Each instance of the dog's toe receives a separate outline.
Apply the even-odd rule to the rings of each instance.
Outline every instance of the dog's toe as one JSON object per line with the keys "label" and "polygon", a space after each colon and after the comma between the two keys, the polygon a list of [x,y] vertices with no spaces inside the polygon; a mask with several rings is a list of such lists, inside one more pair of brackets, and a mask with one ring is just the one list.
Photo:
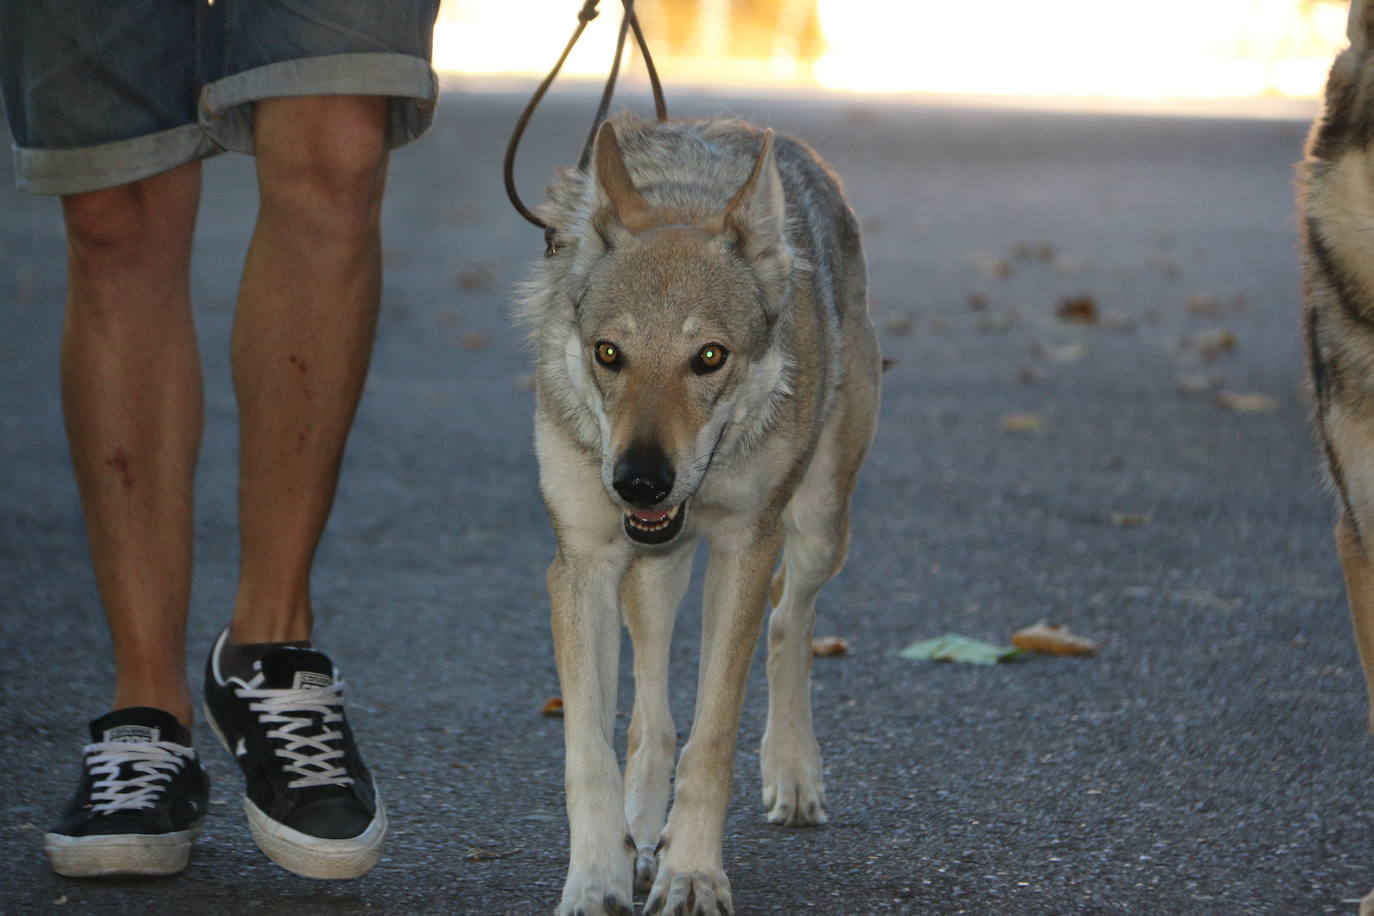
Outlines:
{"label": "dog's toe", "polygon": [[569,882],[564,891],[562,901],[557,911],[557,916],[635,916],[628,888],[623,891],[615,888],[608,888],[606,883],[593,881],[582,883]]}
{"label": "dog's toe", "polygon": [[802,734],[780,729],[767,733],[761,747],[762,794],[768,822],[791,827],[817,826],[827,822],[826,799],[819,748],[814,739]]}
{"label": "dog's toe", "polygon": [[817,780],[783,777],[767,784],[764,791],[764,805],[768,810],[767,819],[770,823],[791,827],[819,826],[828,822],[824,786]]}
{"label": "dog's toe", "polygon": [[646,903],[644,911],[645,916],[655,916],[660,913],[666,916],[733,916],[734,912],[728,880],[723,873],[686,872],[674,874],[661,873]]}
{"label": "dog's toe", "polygon": [[637,854],[634,871],[634,889],[640,893],[646,893],[652,888],[657,871],[657,856],[654,846],[639,846]]}

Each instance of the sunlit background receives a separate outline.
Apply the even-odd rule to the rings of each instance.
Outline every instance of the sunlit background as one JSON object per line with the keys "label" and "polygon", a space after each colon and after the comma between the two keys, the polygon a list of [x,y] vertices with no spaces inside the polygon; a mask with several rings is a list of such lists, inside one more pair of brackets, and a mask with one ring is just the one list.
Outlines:
{"label": "sunlit background", "polygon": [[[1318,94],[1333,54],[1345,44],[1346,0],[917,0],[638,0],[637,7],[658,66],[669,81],[714,84],[801,86],[844,91],[1156,99],[1311,97]],[[436,66],[460,74],[535,75],[547,71],[574,27],[581,0],[445,0],[436,34]],[[621,8],[616,0],[601,0],[602,14],[588,29],[564,72],[589,77],[606,72]],[[641,68],[632,56],[631,72]]]}

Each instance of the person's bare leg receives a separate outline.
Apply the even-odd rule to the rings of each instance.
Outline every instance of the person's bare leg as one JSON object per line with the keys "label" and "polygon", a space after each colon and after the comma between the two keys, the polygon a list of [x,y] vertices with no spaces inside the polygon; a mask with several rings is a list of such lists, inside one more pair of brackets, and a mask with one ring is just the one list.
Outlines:
{"label": "person's bare leg", "polygon": [[113,707],[152,706],[168,711],[190,727],[192,708],[185,672],[185,637],[191,573],[192,485],[202,423],[201,375],[189,295],[190,250],[200,189],[200,164],[191,163],[134,184],[62,198],[69,248],[69,282],[61,367],[63,405],[72,460],[83,505],[94,570],[112,637],[117,672]]}
{"label": "person's bare leg", "polygon": [[240,485],[241,567],[231,635],[236,644],[308,640],[313,619],[309,591],[311,564],[332,504],[344,448],[366,374],[379,306],[381,265],[379,222],[387,159],[384,131],[387,100],[373,97],[337,96],[275,99],[255,105],[255,144],[262,205],[244,271],[232,339],[233,372],[240,417]]}

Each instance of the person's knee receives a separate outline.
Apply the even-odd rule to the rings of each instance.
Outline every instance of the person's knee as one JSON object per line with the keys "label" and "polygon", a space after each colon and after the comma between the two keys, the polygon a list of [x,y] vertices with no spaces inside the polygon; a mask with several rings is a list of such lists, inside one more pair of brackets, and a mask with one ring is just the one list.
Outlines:
{"label": "person's knee", "polygon": [[146,221],[147,214],[143,205],[142,197],[134,186],[127,185],[113,188],[63,197],[63,211],[69,242],[77,252],[96,254],[134,245]]}
{"label": "person's knee", "polygon": [[386,99],[362,97],[323,97],[274,101],[298,103],[288,108],[259,103],[257,135],[255,140],[264,213],[286,224],[295,235],[315,239],[348,239],[372,233],[378,221],[385,181],[387,154],[385,130]]}
{"label": "person's knee", "polygon": [[194,163],[136,182],[106,189],[64,196],[61,203],[72,258],[77,265],[107,263],[128,268],[151,259],[180,258],[189,248],[199,194],[199,164]]}

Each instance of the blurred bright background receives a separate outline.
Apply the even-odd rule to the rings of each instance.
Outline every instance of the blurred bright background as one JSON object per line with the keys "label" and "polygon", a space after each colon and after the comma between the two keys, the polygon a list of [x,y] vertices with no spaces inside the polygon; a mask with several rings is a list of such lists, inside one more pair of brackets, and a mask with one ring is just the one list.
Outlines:
{"label": "blurred bright background", "polygon": [[[1333,54],[1345,45],[1346,0],[1037,0],[638,0],[636,6],[657,64],[669,84],[805,87],[870,92],[1144,99],[1310,98],[1319,93]],[[580,0],[444,0],[436,35],[435,62],[440,69],[469,75],[542,75],[553,63],[576,23]],[[601,16],[591,24],[564,71],[571,76],[604,75],[611,55],[621,6],[617,0],[601,0]],[[631,54],[630,73],[643,72],[639,61]]]}

